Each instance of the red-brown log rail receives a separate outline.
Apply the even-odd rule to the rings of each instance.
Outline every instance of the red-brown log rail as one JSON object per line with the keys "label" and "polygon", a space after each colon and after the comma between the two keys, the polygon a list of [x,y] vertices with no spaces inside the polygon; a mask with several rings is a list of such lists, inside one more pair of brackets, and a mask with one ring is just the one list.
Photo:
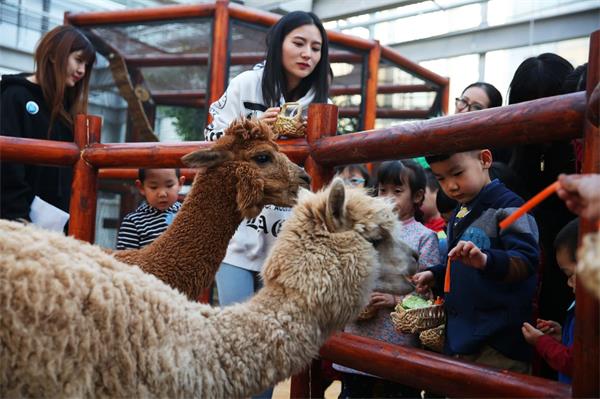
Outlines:
{"label": "red-brown log rail", "polygon": [[[89,163],[98,168],[122,167],[126,166],[138,168],[143,167],[161,168],[182,167],[181,157],[198,149],[211,147],[212,143],[208,142],[186,142],[182,143],[116,143],[94,144],[83,150],[83,158]],[[299,164],[303,164],[309,152],[307,143],[305,139],[292,139],[286,140],[282,139],[278,141],[280,149],[292,161]]]}
{"label": "red-brown log rail", "polygon": [[440,86],[449,86],[449,80],[435,73],[404,57],[394,50],[388,47],[382,47],[381,58],[387,60],[388,60],[406,70],[412,72],[416,76]]}
{"label": "red-brown log rail", "polygon": [[[136,180],[138,177],[138,168],[104,168],[99,170],[98,174],[98,178],[108,180],[108,179],[121,180]],[[197,172],[197,169],[185,168],[180,168],[180,175],[185,177],[187,183],[192,182]]]}
{"label": "red-brown log rail", "polygon": [[[409,119],[424,119],[428,117],[430,112],[429,110],[407,110],[387,108],[376,108],[376,118],[386,118]],[[343,107],[339,109],[339,117],[359,117],[361,113],[358,107]]]}
{"label": "red-brown log rail", "polygon": [[62,166],[73,165],[79,158],[80,151],[78,146],[72,142],[68,142],[37,139],[20,138],[0,135],[0,159],[4,162],[14,162],[35,164],[39,165]]}
{"label": "red-brown log rail", "polygon": [[[423,84],[404,85],[394,84],[378,84],[377,89],[377,94],[411,93],[422,92],[431,92],[436,90],[436,87]],[[340,86],[334,86],[330,88],[330,96],[359,94],[362,94],[362,85],[352,85],[344,86],[338,85]]]}
{"label": "red-brown log rail", "polygon": [[492,146],[500,147],[567,139],[582,136],[584,114],[586,107],[586,97],[584,92],[546,98],[518,104],[420,121],[403,123],[390,128],[361,132],[321,139],[311,145],[311,153],[317,162],[326,165],[338,165],[379,161],[468,150]]}
{"label": "red-brown log rail", "polygon": [[533,376],[495,369],[460,361],[428,351],[399,346],[376,340],[344,333],[340,333],[333,336],[321,347],[320,354],[323,358],[404,384],[436,393],[440,393],[452,397],[570,397],[571,393],[568,385]]}
{"label": "red-brown log rail", "polygon": [[215,3],[203,3],[205,4],[187,5],[182,5],[135,9],[112,11],[76,13],[76,14],[65,13],[65,20],[69,23],[78,26],[99,25],[125,23],[158,21],[165,20],[187,19],[197,17],[207,17],[213,14],[215,7]]}

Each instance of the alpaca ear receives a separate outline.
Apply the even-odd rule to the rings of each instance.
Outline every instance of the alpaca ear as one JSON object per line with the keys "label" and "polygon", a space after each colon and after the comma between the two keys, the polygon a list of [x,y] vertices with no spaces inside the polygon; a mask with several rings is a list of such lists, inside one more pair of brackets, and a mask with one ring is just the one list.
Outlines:
{"label": "alpaca ear", "polygon": [[224,162],[229,160],[233,160],[234,157],[232,151],[213,149],[203,149],[188,154],[182,157],[182,160],[185,165],[196,168],[200,168],[203,167],[208,168],[220,165]]}
{"label": "alpaca ear", "polygon": [[339,231],[344,225],[346,213],[345,210],[345,187],[341,178],[335,178],[331,185],[326,207],[326,217],[325,219],[328,230],[331,232]]}
{"label": "alpaca ear", "polygon": [[235,172],[237,179],[236,189],[237,193],[236,201],[242,217],[247,218],[253,218],[259,215],[263,207],[264,189],[264,180],[261,178],[253,171],[248,168],[238,167]]}

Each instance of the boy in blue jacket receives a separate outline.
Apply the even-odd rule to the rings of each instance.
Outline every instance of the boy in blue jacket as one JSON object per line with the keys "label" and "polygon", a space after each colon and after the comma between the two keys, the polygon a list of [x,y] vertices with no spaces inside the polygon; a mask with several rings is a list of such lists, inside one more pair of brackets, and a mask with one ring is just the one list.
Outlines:
{"label": "boy in blue jacket", "polygon": [[447,314],[445,353],[460,358],[495,367],[520,372],[529,372],[530,350],[521,333],[521,324],[532,319],[532,303],[536,286],[536,272],[539,260],[538,231],[534,218],[526,214],[505,230],[500,230],[498,223],[523,204],[523,200],[497,180],[491,181],[489,171],[492,160],[491,151],[484,149],[446,155],[426,157],[427,161],[446,195],[459,203],[448,223],[447,229],[450,266],[438,265],[415,275],[413,279],[419,292],[443,288],[446,272],[450,273],[450,290],[445,295],[445,307]]}

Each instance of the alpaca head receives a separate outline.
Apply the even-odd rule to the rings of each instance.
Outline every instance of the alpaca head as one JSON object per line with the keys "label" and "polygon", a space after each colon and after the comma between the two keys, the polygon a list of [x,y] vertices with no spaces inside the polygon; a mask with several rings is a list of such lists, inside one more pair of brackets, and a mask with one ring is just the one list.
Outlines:
{"label": "alpaca head", "polygon": [[237,119],[227,128],[224,135],[209,149],[198,150],[183,157],[183,162],[192,167],[207,168],[206,173],[210,173],[216,168],[229,166],[237,178],[237,198],[238,207],[243,217],[257,217],[264,205],[271,204],[279,206],[292,206],[295,202],[299,187],[307,188],[311,180],[304,170],[289,160],[286,155],[280,152],[270,127],[261,121],[245,119]]}
{"label": "alpaca head", "polygon": [[287,298],[295,298],[297,302],[305,304],[324,329],[330,331],[341,328],[355,317],[366,303],[382,264],[389,258],[402,258],[407,249],[393,234],[399,223],[391,202],[384,198],[372,198],[362,189],[344,187],[342,180],[338,178],[325,190],[314,194],[307,191],[302,191],[290,217],[285,224],[262,272],[265,288],[281,289]]}

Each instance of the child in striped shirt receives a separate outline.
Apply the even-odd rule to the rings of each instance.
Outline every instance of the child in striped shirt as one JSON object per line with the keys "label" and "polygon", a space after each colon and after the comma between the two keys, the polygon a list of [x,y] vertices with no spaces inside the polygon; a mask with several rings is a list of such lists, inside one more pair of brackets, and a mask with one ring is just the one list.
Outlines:
{"label": "child in striped shirt", "polygon": [[185,181],[185,177],[180,175],[180,169],[139,169],[138,178],[135,183],[141,195],[145,197],[145,201],[134,211],[128,214],[123,220],[118,233],[117,244],[117,249],[138,249],[152,242],[169,227],[181,205],[178,199],[178,194]]}

